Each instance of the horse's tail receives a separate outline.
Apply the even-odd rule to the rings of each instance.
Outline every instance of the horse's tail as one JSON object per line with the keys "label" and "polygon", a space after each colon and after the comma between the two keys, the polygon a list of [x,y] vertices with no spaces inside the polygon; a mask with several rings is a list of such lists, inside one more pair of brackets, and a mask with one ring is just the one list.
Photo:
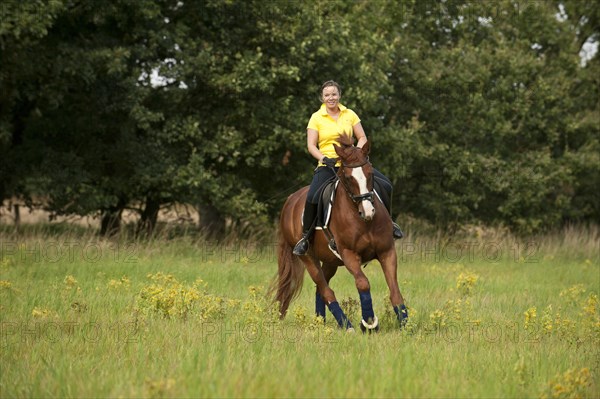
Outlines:
{"label": "horse's tail", "polygon": [[271,292],[275,292],[275,300],[279,302],[280,317],[284,319],[291,301],[298,296],[301,291],[304,277],[304,266],[300,261],[298,257],[293,255],[291,246],[286,241],[281,226],[278,235],[278,272],[271,285]]}

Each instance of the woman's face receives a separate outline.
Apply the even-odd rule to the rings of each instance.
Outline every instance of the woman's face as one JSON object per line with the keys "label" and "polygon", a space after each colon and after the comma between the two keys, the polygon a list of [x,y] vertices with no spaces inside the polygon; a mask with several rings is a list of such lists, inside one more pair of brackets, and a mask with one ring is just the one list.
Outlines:
{"label": "woman's face", "polygon": [[340,94],[336,86],[328,86],[323,89],[322,94],[322,99],[328,109],[337,109],[340,98]]}

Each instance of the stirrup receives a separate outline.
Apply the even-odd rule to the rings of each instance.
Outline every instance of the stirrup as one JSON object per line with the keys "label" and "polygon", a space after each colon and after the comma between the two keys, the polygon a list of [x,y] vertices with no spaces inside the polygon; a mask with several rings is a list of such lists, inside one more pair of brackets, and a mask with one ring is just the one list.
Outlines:
{"label": "stirrup", "polygon": [[335,253],[339,253],[338,252],[337,246],[334,239],[332,237],[328,243],[328,246],[331,251]]}
{"label": "stirrup", "polygon": [[341,256],[338,251],[337,246],[334,239],[332,238],[331,238],[328,243],[328,247],[332,252],[338,259],[343,260]]}

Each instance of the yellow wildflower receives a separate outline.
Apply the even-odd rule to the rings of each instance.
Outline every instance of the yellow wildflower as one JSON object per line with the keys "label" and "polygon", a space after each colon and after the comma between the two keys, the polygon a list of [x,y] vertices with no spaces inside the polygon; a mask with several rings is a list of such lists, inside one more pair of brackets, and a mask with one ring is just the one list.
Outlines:
{"label": "yellow wildflower", "polygon": [[226,304],[228,308],[236,308],[240,306],[241,301],[236,299],[228,299]]}
{"label": "yellow wildflower", "polygon": [[75,277],[71,275],[67,275],[64,279],[63,281],[64,285],[64,290],[65,292],[69,292],[74,289],[77,293],[81,292],[81,288],[78,286],[78,282]]}
{"label": "yellow wildflower", "polygon": [[472,294],[474,290],[476,284],[480,276],[470,271],[464,271],[459,274],[456,280],[457,281],[456,286],[457,290],[464,296],[468,296]]}
{"label": "yellow wildflower", "polygon": [[6,280],[0,280],[0,288],[10,288],[12,287],[12,283],[10,281]]}
{"label": "yellow wildflower", "polygon": [[224,312],[225,308],[225,302],[222,298],[209,295],[199,290],[197,286],[205,284],[201,279],[197,279],[192,286],[187,286],[179,282],[174,276],[164,274],[159,272],[155,274],[149,274],[147,277],[155,282],[142,288],[137,298],[137,309],[145,313],[155,313],[167,318],[176,317],[185,318],[192,314],[197,314],[201,319],[205,320],[214,315]]}
{"label": "yellow wildflower", "polygon": [[114,288],[112,289],[123,288],[123,287],[128,288],[130,285],[130,281],[128,277],[127,276],[123,276],[120,280],[112,279],[107,283],[108,288]]}
{"label": "yellow wildflower", "polygon": [[529,329],[527,328],[532,324],[534,324],[537,316],[537,308],[535,307],[530,307],[525,313],[524,311],[525,321],[525,329]]}
{"label": "yellow wildflower", "polygon": [[295,306],[293,313],[295,321],[299,323],[305,323],[307,320],[306,310],[304,307],[298,306],[296,308]]}
{"label": "yellow wildflower", "polygon": [[544,312],[541,319],[543,331],[547,334],[551,333],[553,329],[552,307],[552,305],[549,305],[544,311]]}
{"label": "yellow wildflower", "polygon": [[64,280],[64,284],[69,288],[73,288],[77,286],[78,284],[78,282],[73,275],[67,275]]}
{"label": "yellow wildflower", "polygon": [[595,294],[590,294],[589,298],[584,302],[583,312],[585,316],[595,316],[598,310],[598,296]]}
{"label": "yellow wildflower", "polygon": [[591,385],[591,376],[588,368],[582,368],[578,370],[576,369],[567,370],[563,375],[558,374],[555,378],[549,382],[546,390],[542,393],[541,397],[558,398],[573,398],[586,397],[586,391]]}
{"label": "yellow wildflower", "polygon": [[438,329],[445,326],[446,324],[446,317],[445,313],[441,310],[440,309],[436,309],[435,311],[430,314],[430,320],[432,321],[433,327]]}
{"label": "yellow wildflower", "polygon": [[163,397],[168,396],[169,391],[171,391],[175,385],[175,380],[171,378],[155,380],[151,380],[150,378],[146,378],[145,383],[148,398],[159,398]]}
{"label": "yellow wildflower", "polygon": [[560,297],[569,300],[573,302],[576,302],[582,294],[586,292],[586,290],[583,284],[577,284],[561,291],[559,294]]}
{"label": "yellow wildflower", "polygon": [[52,315],[52,311],[42,308],[34,307],[32,311],[32,316],[35,318],[44,318],[48,317]]}

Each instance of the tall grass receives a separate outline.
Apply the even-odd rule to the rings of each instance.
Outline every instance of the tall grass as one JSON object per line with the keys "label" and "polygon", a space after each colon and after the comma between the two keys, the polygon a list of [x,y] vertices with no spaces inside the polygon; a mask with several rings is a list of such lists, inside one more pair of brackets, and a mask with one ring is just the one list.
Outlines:
{"label": "tall grass", "polygon": [[[337,329],[330,314],[325,323],[313,317],[314,285],[306,275],[303,293],[292,305],[286,320],[280,321],[272,303],[263,295],[276,270],[274,242],[231,239],[219,243],[193,234],[179,234],[141,239],[104,239],[85,229],[33,227],[14,233],[5,228],[0,234],[0,397],[281,397],[600,397],[600,306],[598,302],[600,266],[598,228],[574,228],[525,240],[500,231],[474,231],[451,237],[440,234],[427,237],[412,233],[397,243],[399,281],[412,317],[404,330],[398,330],[387,297],[388,289],[377,261],[364,268],[371,283],[375,310],[383,325],[379,335],[349,334]],[[358,298],[352,277],[341,269],[331,285],[355,324],[360,320]]]}

